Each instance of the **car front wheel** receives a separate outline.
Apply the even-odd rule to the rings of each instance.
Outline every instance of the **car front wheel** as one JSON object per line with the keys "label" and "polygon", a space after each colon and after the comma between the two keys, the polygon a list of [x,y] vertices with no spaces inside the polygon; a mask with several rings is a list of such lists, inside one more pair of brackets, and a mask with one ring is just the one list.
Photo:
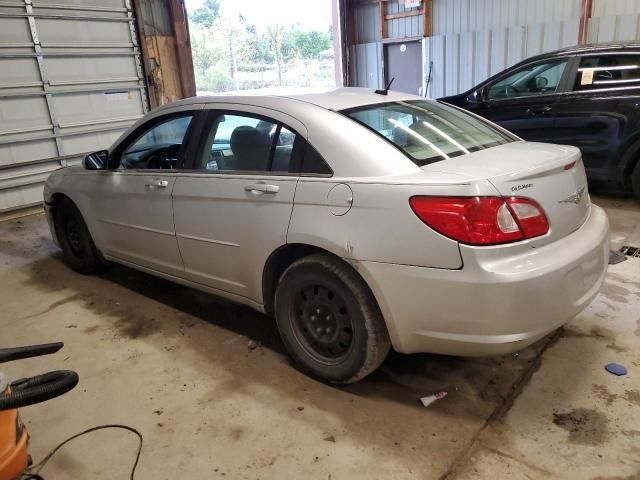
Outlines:
{"label": "car front wheel", "polygon": [[346,384],[358,381],[376,369],[384,360],[390,348],[390,339],[381,313],[373,294],[359,275],[348,265],[328,254],[315,254],[296,261],[287,268],[281,278],[276,291],[275,308],[277,323],[283,341],[298,368],[308,374],[320,380],[332,383]]}
{"label": "car front wheel", "polygon": [[104,262],[97,250],[80,212],[74,203],[69,199],[63,199],[56,205],[54,221],[57,236],[64,255],[64,260],[67,265],[77,272],[84,274],[88,274],[98,270],[104,266]]}

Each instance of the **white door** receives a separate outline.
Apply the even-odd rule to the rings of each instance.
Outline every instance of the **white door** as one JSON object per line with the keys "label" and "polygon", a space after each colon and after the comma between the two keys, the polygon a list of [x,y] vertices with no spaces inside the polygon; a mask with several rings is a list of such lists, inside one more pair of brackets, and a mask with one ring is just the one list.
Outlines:
{"label": "white door", "polygon": [[296,140],[304,126],[296,125],[298,133],[275,118],[244,112],[211,112],[203,137],[202,146],[193,163],[194,172],[180,175],[176,182],[173,193],[176,232],[185,267],[185,278],[211,287],[257,301],[261,300],[262,269],[271,253],[285,243],[298,179],[298,173],[290,173],[290,166],[294,160]]}
{"label": "white door", "polygon": [[185,272],[176,237],[173,218],[172,192],[176,182],[178,162],[188,127],[193,117],[191,113],[180,113],[151,120],[149,124],[138,129],[118,147],[114,148],[110,163],[112,170],[100,171],[90,177],[91,185],[86,186],[93,203],[100,248],[107,257],[111,257],[170,274],[180,276]]}

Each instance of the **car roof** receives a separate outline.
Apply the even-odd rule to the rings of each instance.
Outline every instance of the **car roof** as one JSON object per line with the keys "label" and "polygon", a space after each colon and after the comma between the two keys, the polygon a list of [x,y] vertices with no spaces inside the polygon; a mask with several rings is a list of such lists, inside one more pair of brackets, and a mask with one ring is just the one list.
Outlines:
{"label": "car roof", "polygon": [[586,54],[608,52],[616,52],[626,50],[636,50],[640,51],[640,42],[636,41],[619,41],[617,42],[596,43],[567,47],[528,58],[523,61],[529,62],[533,60],[549,58],[567,55],[578,54],[582,55]]}
{"label": "car roof", "polygon": [[282,92],[263,94],[258,91],[254,93],[232,94],[223,94],[193,97],[168,104],[156,110],[166,110],[187,105],[219,103],[236,103],[257,106],[264,106],[273,105],[274,100],[289,102],[305,102],[329,110],[338,111],[378,103],[384,103],[392,101],[424,99],[418,96],[390,90],[387,95],[375,93],[372,89],[349,87],[342,87],[319,92],[311,92],[283,90]]}

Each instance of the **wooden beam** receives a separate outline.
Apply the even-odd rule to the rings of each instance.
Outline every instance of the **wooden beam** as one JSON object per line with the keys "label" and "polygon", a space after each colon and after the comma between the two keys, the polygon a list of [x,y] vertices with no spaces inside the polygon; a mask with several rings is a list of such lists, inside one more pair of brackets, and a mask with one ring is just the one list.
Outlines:
{"label": "wooden beam", "polygon": [[432,12],[433,4],[432,0],[424,0],[424,17],[423,33],[424,37],[432,37]]}
{"label": "wooden beam", "polygon": [[196,95],[195,80],[193,63],[186,8],[183,0],[169,0],[170,11],[174,29],[174,33],[176,40],[176,53],[178,62],[183,98],[192,97]]}
{"label": "wooden beam", "polygon": [[583,46],[587,41],[588,25],[588,21],[592,14],[592,0],[581,0],[581,13],[579,27],[579,36],[578,43]]}
{"label": "wooden beam", "polygon": [[379,1],[380,27],[380,36],[381,40],[383,40],[387,38],[388,34],[387,30],[386,17],[386,12],[385,5],[383,0]]}
{"label": "wooden beam", "polygon": [[420,16],[424,14],[424,10],[420,9],[422,10],[417,10],[401,12],[399,13],[389,14],[385,15],[385,19],[387,20],[417,16]]}

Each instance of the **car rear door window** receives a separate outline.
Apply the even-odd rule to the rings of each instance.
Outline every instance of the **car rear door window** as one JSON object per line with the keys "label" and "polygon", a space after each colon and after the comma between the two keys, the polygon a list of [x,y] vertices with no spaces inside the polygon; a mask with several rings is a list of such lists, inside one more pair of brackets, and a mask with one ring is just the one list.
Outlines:
{"label": "car rear door window", "polygon": [[636,87],[640,87],[640,55],[602,55],[598,56],[588,56],[581,59],[573,87],[574,91],[595,90],[615,88]]}
{"label": "car rear door window", "polygon": [[215,172],[233,171],[262,172],[274,172],[285,173],[290,171],[291,160],[296,143],[297,137],[295,132],[274,120],[256,116],[232,113],[222,113],[216,115],[205,130],[206,139],[199,160],[196,164],[197,169]]}
{"label": "car rear door window", "polygon": [[486,92],[487,100],[494,100],[552,94],[556,92],[567,64],[567,60],[556,60],[558,59],[528,65],[508,74],[489,86]]}

